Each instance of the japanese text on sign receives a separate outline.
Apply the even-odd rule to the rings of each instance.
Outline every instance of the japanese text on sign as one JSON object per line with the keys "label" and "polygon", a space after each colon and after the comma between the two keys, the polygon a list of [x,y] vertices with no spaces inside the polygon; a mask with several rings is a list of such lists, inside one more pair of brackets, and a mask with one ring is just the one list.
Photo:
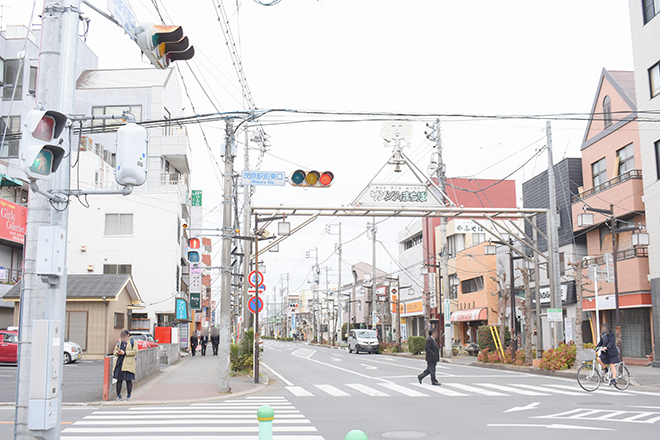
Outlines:
{"label": "japanese text on sign", "polygon": [[242,171],[242,185],[267,186],[285,186],[285,173],[281,171]]}

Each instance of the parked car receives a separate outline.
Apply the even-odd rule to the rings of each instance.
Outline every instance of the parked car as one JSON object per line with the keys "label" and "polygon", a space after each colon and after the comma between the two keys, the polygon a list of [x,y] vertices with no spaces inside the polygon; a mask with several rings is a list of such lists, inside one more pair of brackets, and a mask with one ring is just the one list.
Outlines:
{"label": "parked car", "polygon": [[144,332],[134,331],[136,332],[130,332],[131,337],[132,337],[137,345],[139,350],[154,347],[158,347],[159,345],[155,340],[152,334]]}
{"label": "parked car", "polygon": [[73,363],[82,358],[82,347],[78,344],[72,341],[65,340],[63,344],[63,364]]}
{"label": "parked car", "polygon": [[376,330],[358,329],[353,329],[348,336],[348,349],[349,353],[353,352],[358,353],[362,351],[369,353],[379,353],[379,343]]}
{"label": "parked car", "polygon": [[0,330],[0,363],[17,363],[18,331]]}
{"label": "parked car", "polygon": [[[0,363],[17,363],[18,331],[16,330],[0,330]],[[82,349],[80,345],[71,341],[65,340],[63,344],[63,363],[65,364],[72,363],[82,358]]]}

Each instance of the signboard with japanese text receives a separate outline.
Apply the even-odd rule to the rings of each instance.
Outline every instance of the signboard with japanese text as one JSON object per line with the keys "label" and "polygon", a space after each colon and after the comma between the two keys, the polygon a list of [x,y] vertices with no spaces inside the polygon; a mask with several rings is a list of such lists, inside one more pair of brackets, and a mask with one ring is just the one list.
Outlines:
{"label": "signboard with japanese text", "polygon": [[190,295],[190,306],[192,310],[201,310],[201,293],[195,293],[191,292]]}
{"label": "signboard with japanese text", "polygon": [[484,229],[480,226],[475,223],[471,220],[465,219],[454,219],[455,231],[457,233],[485,233]]}
{"label": "signboard with japanese text", "polygon": [[202,289],[202,270],[195,265],[191,265],[190,272],[190,282],[189,291],[192,293],[201,293]]}
{"label": "signboard with japanese text", "polygon": [[[540,301],[541,304],[547,304],[551,303],[550,289],[548,285],[548,287],[539,287]],[[562,302],[566,302],[568,293],[568,285],[562,284],[561,287],[561,294]]]}
{"label": "signboard with japanese text", "polygon": [[548,309],[547,313],[548,321],[553,322],[562,322],[563,320],[563,312],[561,308],[557,309]]}
{"label": "signboard with japanese text", "polygon": [[381,286],[376,288],[376,296],[379,297],[383,297],[387,295],[387,287],[385,286]]}
{"label": "signboard with japanese text", "polygon": [[26,232],[27,212],[27,208],[0,198],[0,239],[2,239],[17,243],[23,244]]}
{"label": "signboard with japanese text", "polygon": [[192,190],[191,193],[191,206],[196,207],[201,207],[202,205],[202,190]]}
{"label": "signboard with japanese text", "polygon": [[435,199],[429,196],[427,188],[423,185],[418,184],[414,185],[408,184],[372,184],[359,198],[356,202],[357,205],[378,206],[429,206],[438,204]]}
{"label": "signboard with japanese text", "polygon": [[242,185],[265,186],[285,186],[286,174],[282,171],[246,171],[248,170],[242,172]]}
{"label": "signboard with japanese text", "polygon": [[110,13],[131,37],[135,36],[137,25],[138,27],[138,21],[135,14],[131,8],[128,0],[107,0],[107,7]]}
{"label": "signboard with japanese text", "polygon": [[405,316],[418,315],[423,314],[423,300],[414,301],[405,303],[402,303],[401,315]]}
{"label": "signboard with japanese text", "polygon": [[181,298],[177,298],[176,301],[176,320],[188,320],[188,315],[187,302],[185,299]]}
{"label": "signboard with japanese text", "polygon": [[396,309],[398,298],[398,291],[396,288],[392,288],[390,292],[390,294],[391,298],[390,298],[392,310],[392,314],[396,314]]}

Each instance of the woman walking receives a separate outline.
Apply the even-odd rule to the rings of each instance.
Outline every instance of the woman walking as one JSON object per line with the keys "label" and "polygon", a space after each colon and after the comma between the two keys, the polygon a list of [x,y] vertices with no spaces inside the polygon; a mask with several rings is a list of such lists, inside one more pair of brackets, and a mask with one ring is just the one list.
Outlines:
{"label": "woman walking", "polygon": [[127,400],[131,400],[132,387],[132,383],[135,378],[136,360],[135,358],[138,352],[138,349],[133,338],[127,330],[121,330],[120,338],[115,347],[113,353],[115,357],[113,372],[113,378],[117,380],[116,386],[117,396],[117,400],[122,400],[121,391],[122,393],[122,385],[124,381],[126,382],[127,394]]}

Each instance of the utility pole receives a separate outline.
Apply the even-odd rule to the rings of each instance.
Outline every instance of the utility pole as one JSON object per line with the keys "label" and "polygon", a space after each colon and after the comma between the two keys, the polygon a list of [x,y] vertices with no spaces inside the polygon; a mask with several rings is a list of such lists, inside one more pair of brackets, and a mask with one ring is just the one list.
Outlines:
{"label": "utility pole", "polygon": [[[543,337],[540,298],[540,282],[539,259],[538,253],[534,252],[533,258],[535,282],[535,301],[536,323],[537,334],[536,335],[536,345],[537,359],[541,359],[543,350]],[[538,249],[537,216],[533,216],[532,220],[533,224],[532,232],[533,234],[533,244],[536,249]]]}
{"label": "utility pole", "polygon": [[[248,305],[248,291],[249,285],[248,280],[250,272],[251,250],[251,241],[243,241],[243,274],[242,297],[242,332],[246,331],[249,327],[250,321],[250,313]],[[244,221],[243,230],[245,235],[248,235],[251,227],[250,222],[250,212],[251,200],[250,202],[251,185],[243,185],[244,192],[243,197]],[[249,134],[246,128],[245,133],[244,166],[244,170],[249,171],[249,148],[248,150]]]}
{"label": "utility pole", "polygon": [[[548,265],[550,278],[551,308],[562,308],[562,299],[559,268],[558,233],[556,218],[557,213],[555,179],[554,170],[551,123],[547,120],[546,127],[548,161],[549,210],[547,220],[548,236]],[[563,342],[563,321],[558,323],[551,323],[554,327],[553,333],[554,335],[553,347],[557,347],[559,343]]]}
{"label": "utility pole", "polygon": [[[40,319],[59,321],[60,331],[65,321],[67,279],[65,266],[57,287],[43,282],[36,273],[36,260],[39,228],[43,226],[56,226],[62,229],[64,236],[62,252],[66,255],[69,206],[60,206],[54,210],[47,198],[31,192],[28,203],[28,216],[24,256],[24,272],[20,303],[17,386],[14,432],[14,439],[30,440],[34,437],[51,440],[60,438],[62,374],[62,351],[56,354],[54,367],[60,372],[54,380],[58,391],[54,399],[55,427],[47,430],[28,431],[28,408],[30,396],[32,353],[32,342],[33,320]],[[42,26],[42,35],[39,59],[39,70],[37,102],[46,109],[55,110],[67,115],[73,114],[79,24],[80,18],[80,0],[69,0],[60,2],[47,1],[44,7]],[[68,136],[63,136],[65,155],[57,171],[50,180],[42,180],[39,185],[42,190],[70,190],[70,177],[71,147]]]}
{"label": "utility pole", "polygon": [[[512,356],[514,359],[517,351],[518,346],[517,342],[516,325],[516,318],[515,295],[515,281],[513,249],[510,246],[509,250],[510,290],[510,298],[511,300],[510,305],[511,311],[510,326],[511,340],[512,352]],[[513,246],[513,241],[509,240],[510,245]]]}
{"label": "utility pole", "polygon": [[373,217],[373,223],[369,226],[372,234],[372,278],[371,299],[370,306],[369,310],[372,322],[372,328],[377,328],[377,323],[375,319],[376,313],[376,278],[377,274],[376,267],[376,234],[377,230],[376,223],[376,219],[377,218]]}
{"label": "utility pole", "polygon": [[341,222],[339,222],[338,227],[338,243],[337,247],[338,255],[338,276],[337,299],[337,310],[336,314],[337,318],[335,321],[335,329],[333,338],[336,338],[338,329],[340,333],[338,344],[340,347],[341,343],[341,332],[342,324],[341,320],[342,316],[342,306],[341,302],[342,296],[342,245],[341,226]]}
{"label": "utility pole", "polygon": [[254,324],[253,339],[254,343],[253,360],[254,383],[259,383],[259,356],[260,352],[259,341],[260,332],[259,325],[259,312],[258,308],[259,302],[259,288],[260,284],[259,269],[259,257],[258,244],[260,233],[259,235],[258,217],[255,213],[254,226],[254,237],[255,265],[255,277],[256,281],[255,294],[255,305],[256,310],[254,314]]}
{"label": "utility pole", "polygon": [[[223,209],[221,276],[220,321],[219,335],[220,339],[219,351],[219,393],[230,393],[230,370],[229,353],[231,341],[231,281],[232,277],[231,256],[232,243],[234,232],[232,225],[233,190],[232,188],[234,171],[233,167],[234,159],[232,155],[232,148],[235,140],[232,119],[226,119],[224,154],[224,161],[225,165],[223,179],[224,190],[222,203]],[[243,282],[248,282],[246,277]],[[247,308],[247,302],[243,305]]]}
{"label": "utility pole", "polygon": [[358,275],[356,270],[352,269],[353,280],[352,293],[351,292],[352,297],[349,301],[348,313],[348,317],[347,336],[351,333],[350,332],[353,320],[351,314],[351,309],[355,314],[355,306],[353,305],[356,300],[356,288],[358,280]]}

